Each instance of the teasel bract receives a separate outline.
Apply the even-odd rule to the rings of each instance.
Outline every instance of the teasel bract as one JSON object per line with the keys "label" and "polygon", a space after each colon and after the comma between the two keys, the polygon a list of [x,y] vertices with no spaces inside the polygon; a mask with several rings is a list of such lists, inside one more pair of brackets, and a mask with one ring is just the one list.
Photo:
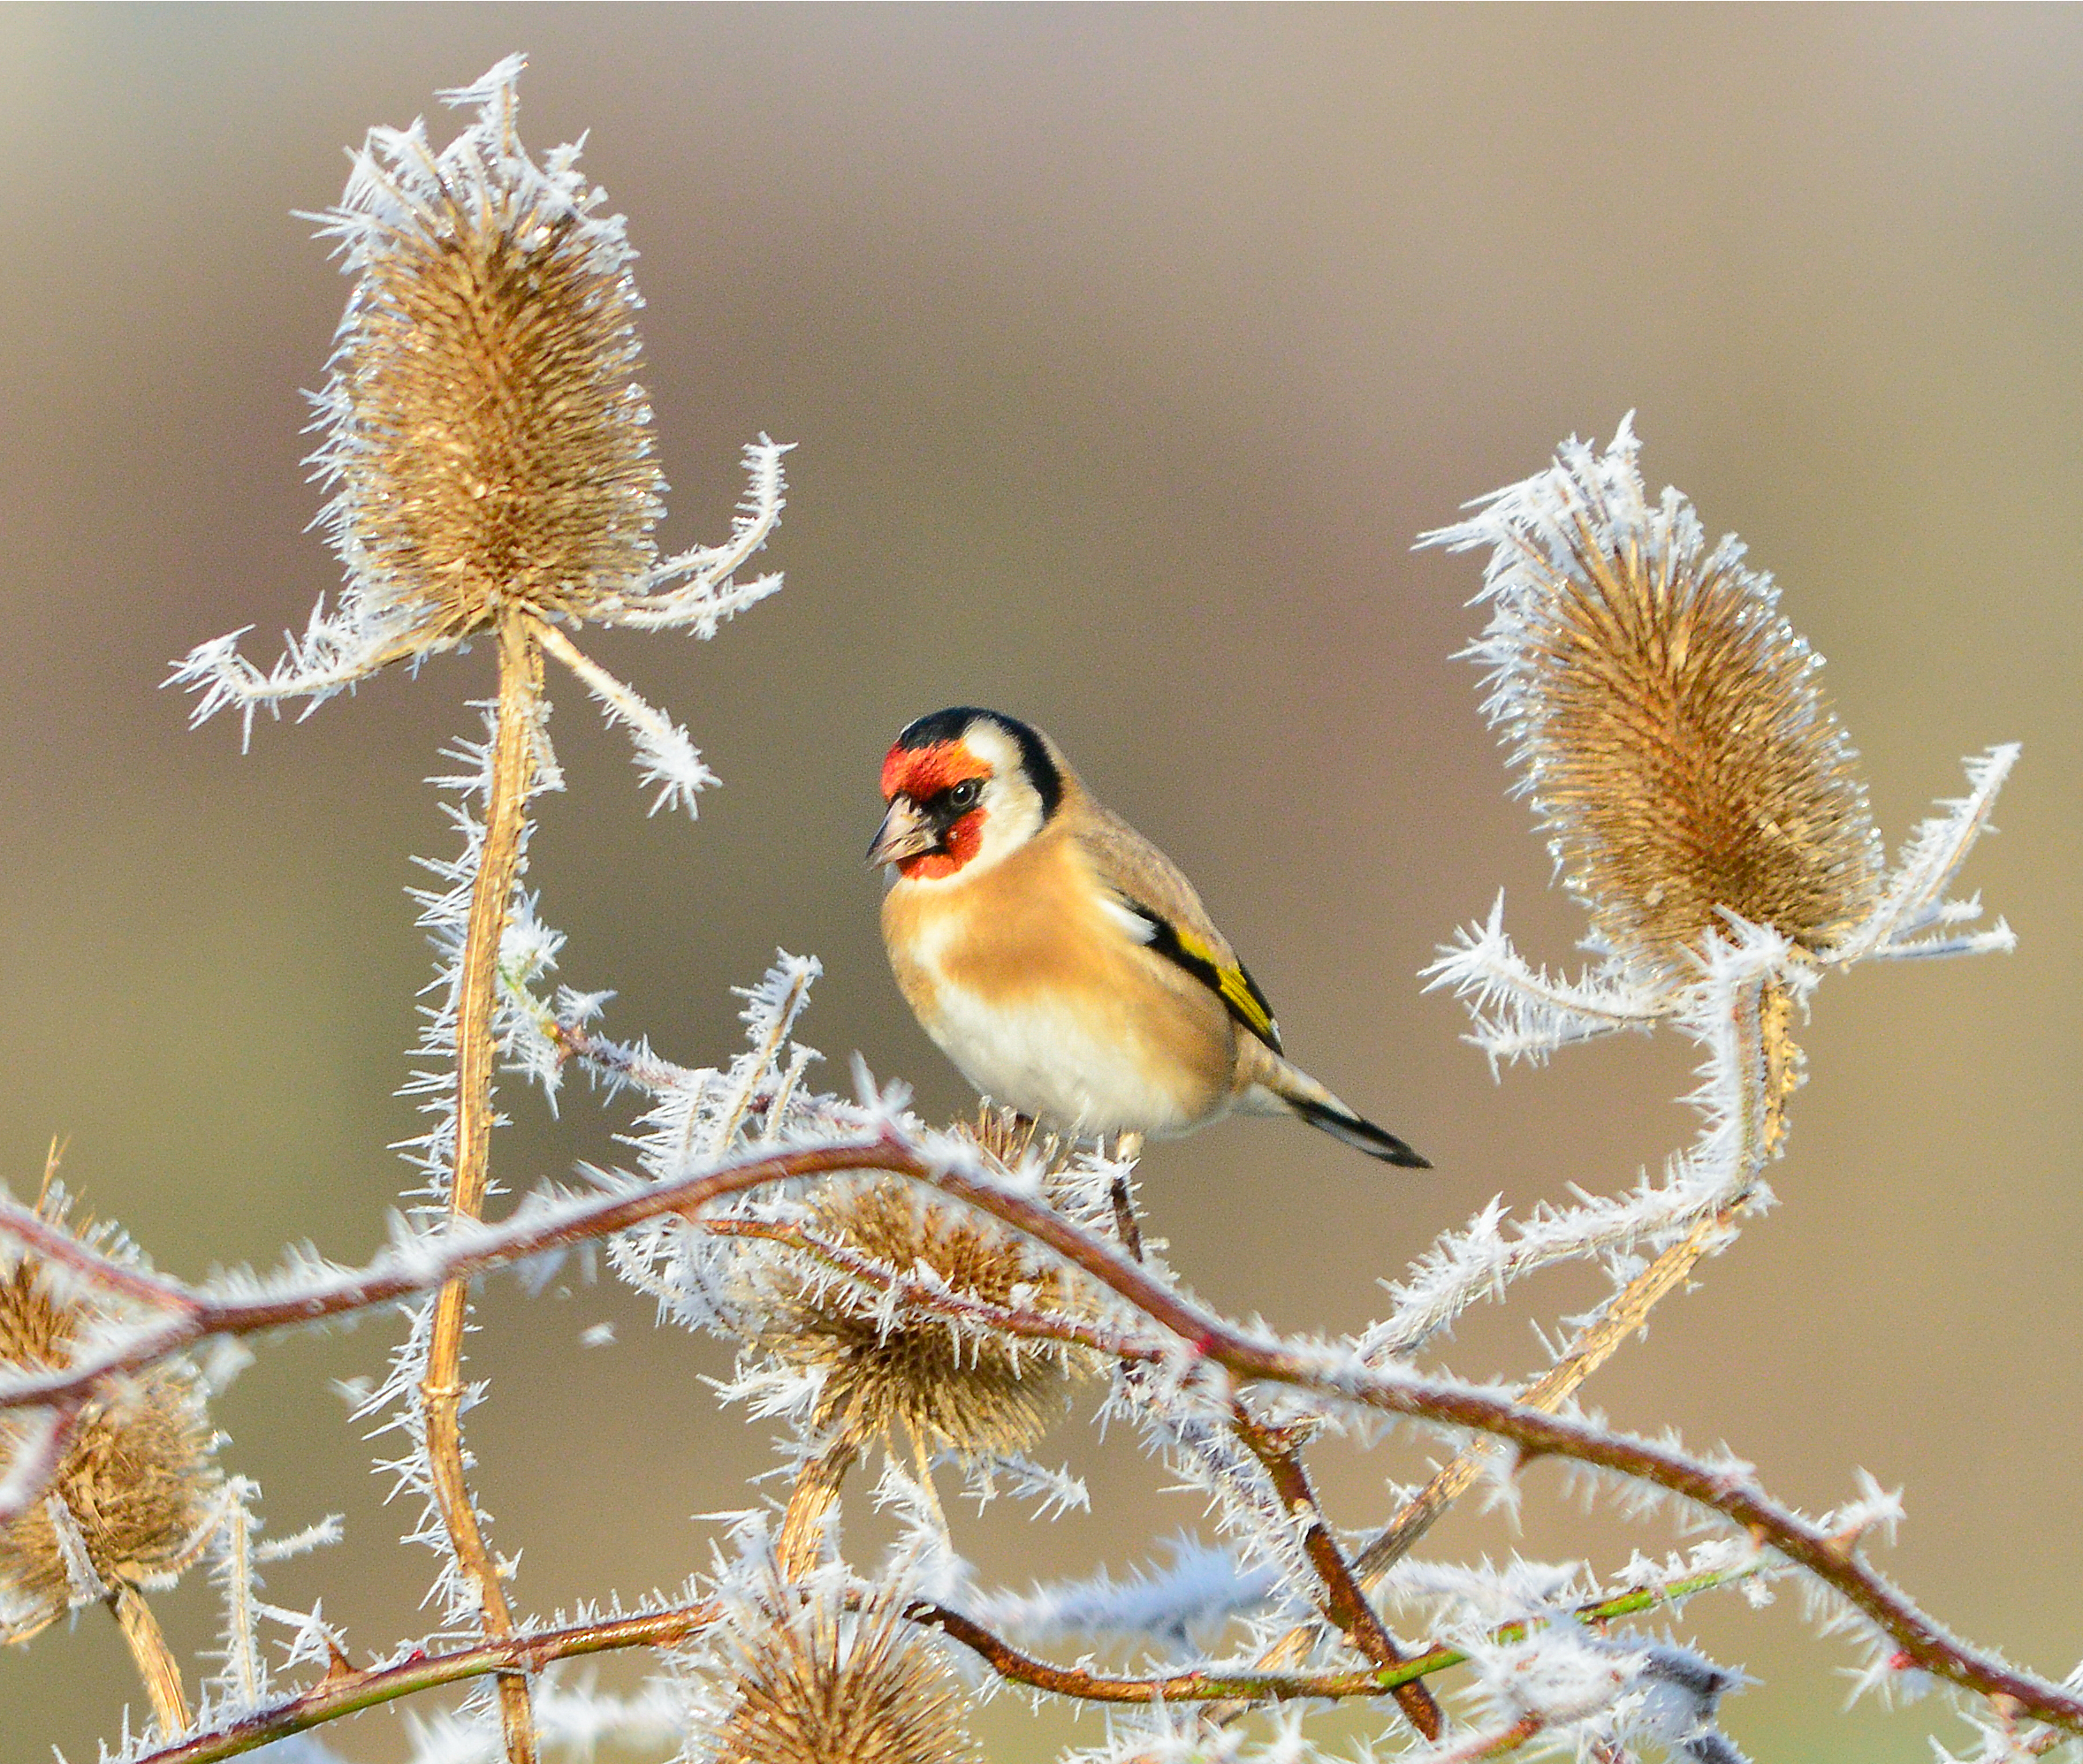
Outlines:
{"label": "teasel bract", "polygon": [[1603,455],[1573,440],[1549,470],[1494,495],[1468,520],[1428,538],[1454,549],[1493,547],[1481,597],[1491,603],[1491,623],[1470,653],[1490,670],[1489,719],[1505,734],[1566,886],[1587,905],[1602,944],[1636,972],[1681,979],[1734,916],[1773,930],[1811,954],[1823,951],[1874,903],[1883,863],[1856,755],[1814,677],[1821,661],[1781,614],[1772,579],[1744,566],[1744,546],[1731,535],[1709,550],[1691,506],[1669,488],[1652,507],[1643,490],[1631,418]]}

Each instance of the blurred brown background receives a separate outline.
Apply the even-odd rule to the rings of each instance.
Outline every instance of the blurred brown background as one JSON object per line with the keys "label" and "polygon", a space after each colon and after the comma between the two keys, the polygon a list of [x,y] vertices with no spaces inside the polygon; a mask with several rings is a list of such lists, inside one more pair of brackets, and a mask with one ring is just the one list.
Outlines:
{"label": "blurred brown background", "polygon": [[[300,623],[336,580],[299,460],[343,285],[292,211],[337,195],[343,143],[427,112],[436,90],[530,51],[525,136],[537,150],[590,131],[585,163],[631,218],[649,303],[648,381],[675,490],[668,538],[714,537],[739,490],[738,447],[763,429],[799,444],[786,524],[769,554],[789,587],[711,644],[601,639],[596,649],[696,733],[725,780],[696,825],[647,820],[620,737],[565,687],[556,728],[572,791],[545,809],[531,878],[570,935],[566,978],[622,989],[608,1022],[710,1061],[735,1038],[727,990],[779,945],[824,956],[808,1037],[954,1109],[967,1100],[886,978],[861,854],[875,815],[876,766],[893,731],[948,703],[998,704],[1045,724],[1100,790],[1197,879],[1278,1004],[1298,1056],[1426,1151],[1429,1178],[1382,1173],[1327,1139],[1241,1123],[1153,1152],[1148,1200],[1190,1280],[1279,1323],[1350,1327],[1382,1303],[1372,1283],[1501,1190],[1519,1207],[1654,1166],[1691,1131],[1675,1042],[1607,1044],[1494,1084],[1415,971],[1500,886],[1532,954],[1567,961],[1577,921],[1449,657],[1477,630],[1475,565],[1409,547],[1464,499],[1539,468],[1570,431],[1604,439],[1631,407],[1652,482],[1694,497],[1710,532],[1737,528],[1830,668],[1892,843],[1936,795],[1956,794],[1959,757],[2021,738],[2024,760],[1966,886],[2009,916],[2016,958],[1862,972],[1821,992],[1783,1205],[1589,1391],[1618,1422],[1728,1442],[1789,1498],[1822,1507],[1846,1494],[1855,1465],[1907,1486],[1910,1521],[1888,1567],[1952,1623],[2056,1675],[2083,1655],[2078,1126],[2083,16],[2073,10],[242,9],[0,11],[0,551],[9,643],[0,741],[9,860],[0,873],[4,1175],[32,1190],[47,1138],[68,1136],[68,1176],[174,1271],[272,1258],[288,1239],[363,1257],[404,1167],[386,1150],[414,1118],[392,1098],[428,966],[402,891],[449,838],[422,779],[489,684],[489,656],[385,680],[306,723],[186,734],[168,659],[234,627]],[[582,1286],[529,1303],[497,1288],[474,1363],[495,1380],[471,1426],[519,1598],[538,1613],[608,1587],[670,1586],[706,1558],[696,1514],[741,1503],[767,1431],[718,1410],[714,1345],[658,1334],[624,1294]],[[378,1369],[395,1329],[269,1343],[220,1408],[229,1466],[258,1478],[283,1531],[347,1514],[346,1548],[272,1571],[270,1594],[297,1603],[322,1593],[361,1651],[415,1631],[428,1562],[396,1537],[330,1379]],[[1938,1705],[1836,1716],[1847,1658],[1787,1601],[1711,1602],[1678,1621],[1764,1682],[1729,1706],[1731,1732],[1760,1760],[1926,1757]],[[0,1659],[0,1764],[78,1758],[139,1699],[110,1623],[91,1613]],[[1090,1469],[1095,1513],[1041,1532],[994,1524],[969,1538],[998,1573],[1024,1579],[1139,1555],[1146,1540],[1200,1520],[1118,1438],[1065,1431],[1043,1449]],[[502,1168],[518,1181],[612,1155],[619,1126],[575,1091],[563,1122],[511,1089]],[[1610,1565],[1661,1528],[1585,1521],[1550,1471],[1530,1477],[1517,1547]],[[1592,1289],[1552,1276],[1450,1346],[1471,1374],[1537,1358],[1525,1320],[1575,1308]],[[1323,1468],[1357,1525],[1424,1443]],[[986,1717],[995,1755],[1038,1759],[1095,1726],[1033,1724],[1008,1699]],[[330,1736],[358,1759],[398,1757],[388,1712]],[[212,1601],[199,1579],[167,1602],[178,1635],[207,1641]],[[1470,1517],[1441,1547],[1503,1552],[1504,1521]],[[622,1345],[582,1350],[589,1325],[613,1320]]]}

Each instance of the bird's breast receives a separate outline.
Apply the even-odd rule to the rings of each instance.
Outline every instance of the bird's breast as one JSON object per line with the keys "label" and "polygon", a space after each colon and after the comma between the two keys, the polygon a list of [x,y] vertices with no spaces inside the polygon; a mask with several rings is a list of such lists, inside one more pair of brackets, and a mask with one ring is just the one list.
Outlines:
{"label": "bird's breast", "polygon": [[1068,850],[1029,848],[968,884],[895,885],[885,898],[883,924],[890,959],[901,988],[930,1036],[979,1091],[1060,1130],[1169,1134],[1196,1127],[1229,1106],[1235,1039],[1220,1000],[1125,934]]}

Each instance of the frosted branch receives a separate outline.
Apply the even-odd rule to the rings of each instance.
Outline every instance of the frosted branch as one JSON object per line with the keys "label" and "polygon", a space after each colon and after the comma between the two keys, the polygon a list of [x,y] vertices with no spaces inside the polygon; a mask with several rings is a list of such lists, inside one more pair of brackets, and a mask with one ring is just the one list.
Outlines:
{"label": "frosted branch", "polygon": [[691,818],[696,815],[696,796],[717,779],[703,761],[687,731],[583,653],[556,627],[539,626],[538,636],[544,648],[579,676],[610,722],[621,725],[628,732],[643,785],[658,787],[650,812],[670,807],[684,808]]}
{"label": "frosted branch", "polygon": [[[2038,1717],[2083,1732],[2083,1693],[2034,1677],[1951,1637],[1820,1524],[1772,1501],[1745,1472],[1570,1417],[1542,1414],[1495,1388],[1370,1365],[1349,1351],[1233,1325],[1178,1293],[1106,1240],[1083,1233],[1023,1188],[1007,1183],[966,1143],[903,1129],[879,1109],[880,1130],[861,1138],[748,1157],[631,1192],[527,1205],[503,1227],[466,1226],[423,1240],[411,1258],[389,1258],[347,1275],[298,1279],[292,1291],[261,1300],[227,1300],[179,1288],[181,1314],[169,1330],[182,1346],[215,1333],[249,1333],[368,1309],[445,1281],[465,1279],[667,1213],[693,1213],[714,1200],[774,1182],[839,1170],[882,1171],[926,1183],[1023,1233],[1111,1290],[1193,1350],[1195,1358],[1235,1378],[1290,1387],[1328,1401],[1491,1435],[1526,1455],[1562,1457],[1644,1484],[1732,1521],[1830,1587],[1895,1641],[1909,1662],[1969,1689],[2012,1698]],[[112,1368],[66,1371],[0,1389],[0,1407],[20,1407],[84,1391]],[[0,1230],[15,1231],[24,1208],[0,1205]]]}
{"label": "frosted branch", "polygon": [[1502,927],[1503,896],[1501,891],[1487,919],[1472,923],[1456,932],[1455,944],[1442,947],[1439,959],[1420,972],[1428,990],[1445,988],[1467,1003],[1475,1028],[1466,1038],[1488,1054],[1493,1069],[1524,1060],[1537,1066],[1562,1046],[1629,1029],[1646,1032],[1676,1008],[1668,991],[1632,981],[1614,963],[1571,982],[1533,966],[1518,954]]}
{"label": "frosted branch", "polygon": [[1993,830],[1988,821],[1996,799],[2022,749],[2018,743],[1999,745],[1965,762],[1969,795],[1939,802],[1949,812],[1925,819],[1910,836],[1876,907],[1823,959],[1838,964],[1866,958],[2008,952],[2015,947],[2015,937],[2004,922],[1976,933],[1922,939],[1919,934],[1935,925],[1962,923],[1980,916],[1980,901],[1952,902],[1943,897],[1981,834]]}

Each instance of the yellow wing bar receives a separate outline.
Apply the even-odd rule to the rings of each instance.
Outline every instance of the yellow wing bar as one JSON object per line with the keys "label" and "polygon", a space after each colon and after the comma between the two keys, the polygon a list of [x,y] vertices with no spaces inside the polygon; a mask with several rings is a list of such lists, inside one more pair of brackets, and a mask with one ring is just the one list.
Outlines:
{"label": "yellow wing bar", "polygon": [[1268,1000],[1243,964],[1220,962],[1213,948],[1191,931],[1175,925],[1164,925],[1177,950],[1177,958],[1213,989],[1236,1020],[1276,1052],[1281,1052],[1280,1033]]}

